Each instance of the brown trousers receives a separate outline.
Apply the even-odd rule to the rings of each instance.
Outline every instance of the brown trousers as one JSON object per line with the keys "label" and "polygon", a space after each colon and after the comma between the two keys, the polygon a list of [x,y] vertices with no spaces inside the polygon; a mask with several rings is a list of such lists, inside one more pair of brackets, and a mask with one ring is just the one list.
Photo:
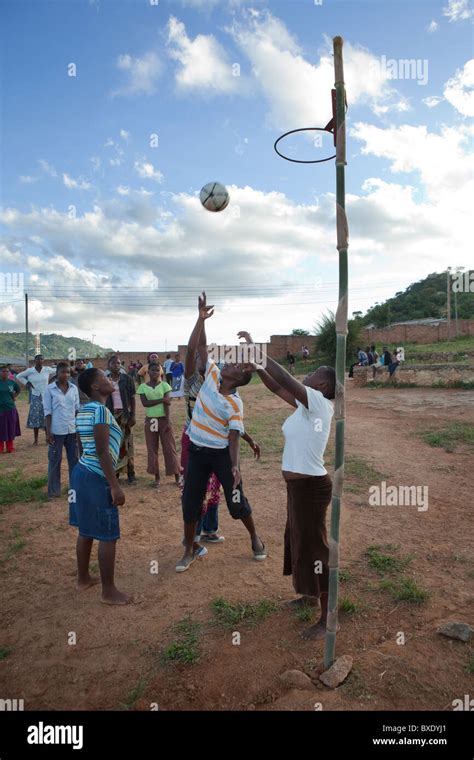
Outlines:
{"label": "brown trousers", "polygon": [[[287,488],[287,520],[284,539],[284,560],[283,575],[293,575],[293,585],[296,593],[315,598],[328,591],[329,572],[328,568],[329,550],[325,520],[332,493],[332,483],[328,474],[321,476],[311,476],[286,482]],[[315,563],[319,561],[322,565],[321,569]]]}
{"label": "brown trousers", "polygon": [[[165,469],[166,475],[175,475],[180,473],[180,465],[175,443],[173,430],[170,424],[165,417],[155,418],[145,417],[145,438],[148,456],[147,473],[160,476],[158,455],[159,451],[159,442],[161,441],[165,463]],[[171,428],[166,432],[167,425]]]}

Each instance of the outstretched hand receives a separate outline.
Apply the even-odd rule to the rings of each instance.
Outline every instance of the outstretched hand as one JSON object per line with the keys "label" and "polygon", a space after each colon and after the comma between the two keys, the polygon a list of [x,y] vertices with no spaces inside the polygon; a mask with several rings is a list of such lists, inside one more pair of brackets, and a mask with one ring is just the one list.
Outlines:
{"label": "outstretched hand", "polygon": [[212,316],[214,312],[214,305],[207,306],[207,299],[205,291],[201,291],[203,292],[198,296],[198,305],[199,315],[201,319],[205,320]]}
{"label": "outstretched hand", "polygon": [[201,319],[205,320],[209,318],[213,315],[214,311],[214,307],[215,306],[212,305],[208,306],[203,306],[199,311],[199,315]]}
{"label": "outstretched hand", "polygon": [[243,362],[245,363],[240,363],[235,366],[237,366],[243,371],[253,372],[258,370],[258,366],[256,363],[252,362]]}
{"label": "outstretched hand", "polygon": [[250,333],[246,331],[239,331],[238,333],[238,337],[245,340],[247,344],[253,344],[253,340],[251,337]]}

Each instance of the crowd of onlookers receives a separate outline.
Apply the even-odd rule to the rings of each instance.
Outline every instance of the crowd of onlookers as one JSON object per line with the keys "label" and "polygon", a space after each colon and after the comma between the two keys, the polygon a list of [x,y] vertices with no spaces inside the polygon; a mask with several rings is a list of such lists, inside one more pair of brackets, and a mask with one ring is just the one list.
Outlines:
{"label": "crowd of onlookers", "polygon": [[[377,351],[375,345],[366,346],[365,350],[359,346],[356,351],[357,361],[352,364],[349,370],[349,378],[353,378],[353,371],[355,366],[371,366],[373,369],[373,377],[375,378],[377,369],[384,367],[388,368],[388,373],[392,376],[403,359],[404,361],[404,352],[403,348],[394,348],[392,353],[387,347],[383,347],[381,355]],[[288,367],[290,374],[295,375],[296,357],[292,352],[288,350],[286,356]],[[302,361],[304,365],[310,357],[310,353],[307,346],[303,345],[299,353]]]}
{"label": "crowd of onlookers", "polygon": [[393,353],[386,347],[383,347],[381,355],[377,351],[375,345],[366,346],[365,350],[358,346],[356,351],[357,361],[352,364],[349,371],[349,377],[353,378],[353,371],[355,366],[371,366],[373,369],[373,377],[375,378],[377,369],[384,367],[388,368],[390,376],[392,376],[403,359],[404,361],[404,353],[403,348],[394,348]]}

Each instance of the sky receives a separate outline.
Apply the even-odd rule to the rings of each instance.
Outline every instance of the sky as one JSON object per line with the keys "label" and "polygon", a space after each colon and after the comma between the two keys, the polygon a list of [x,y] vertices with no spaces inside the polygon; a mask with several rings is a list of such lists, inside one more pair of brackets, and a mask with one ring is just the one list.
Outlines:
{"label": "sky", "polygon": [[[208,341],[235,343],[237,330],[249,330],[257,342],[301,327],[312,332],[321,315],[337,307],[338,272],[335,224],[335,161],[310,165],[286,162],[273,151],[274,142],[284,131],[324,125],[331,119],[332,37],[343,36],[347,110],[346,206],[349,225],[349,312],[364,311],[432,272],[473,264],[470,224],[473,200],[474,65],[472,43],[473,8],[469,0],[54,0],[0,0],[1,44],[0,331],[24,331],[24,292],[28,292],[30,329],[84,338],[118,350],[164,350],[186,342],[194,323],[198,292],[204,288],[216,312],[208,326]],[[292,158],[315,159],[333,155],[332,136],[308,132],[289,137],[280,145]],[[227,187],[231,202],[223,212],[209,213],[199,202],[199,190],[209,181],[219,181]]]}

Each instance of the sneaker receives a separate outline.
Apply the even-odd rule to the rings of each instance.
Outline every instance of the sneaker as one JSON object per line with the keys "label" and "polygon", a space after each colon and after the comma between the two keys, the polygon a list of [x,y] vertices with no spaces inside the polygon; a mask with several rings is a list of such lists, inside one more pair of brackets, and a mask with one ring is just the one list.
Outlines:
{"label": "sneaker", "polygon": [[192,563],[195,561],[195,555],[191,556],[187,556],[182,559],[176,566],[175,569],[177,573],[181,573],[187,571]]}
{"label": "sneaker", "polygon": [[136,476],[134,475],[132,476],[128,476],[128,484],[131,485],[137,485],[138,482]]}
{"label": "sneaker", "polygon": [[199,559],[202,558],[208,554],[208,552],[207,548],[203,546],[199,546],[199,548],[194,550],[194,557]]}
{"label": "sneaker", "polygon": [[221,543],[225,541],[225,537],[215,532],[213,533],[202,533],[202,540],[211,543]]}
{"label": "sneaker", "polygon": [[260,550],[253,550],[253,555],[255,560],[258,561],[262,561],[266,559],[267,555],[266,551],[265,546],[262,541],[262,549]]}

